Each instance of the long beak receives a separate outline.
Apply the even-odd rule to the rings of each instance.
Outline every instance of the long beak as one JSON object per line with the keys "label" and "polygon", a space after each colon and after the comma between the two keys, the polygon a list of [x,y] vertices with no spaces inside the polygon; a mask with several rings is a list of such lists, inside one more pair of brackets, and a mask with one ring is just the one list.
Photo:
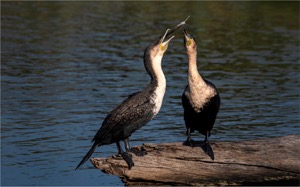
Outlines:
{"label": "long beak", "polygon": [[185,37],[185,38],[190,39],[192,39],[191,35],[187,32],[185,28],[183,30]]}
{"label": "long beak", "polygon": [[184,25],[185,25],[187,20],[188,20],[190,16],[188,16],[184,21],[180,23],[175,27],[171,30],[170,31],[167,35],[168,36],[172,34],[179,29]]}
{"label": "long beak", "polygon": [[170,35],[167,33],[171,30],[169,29],[168,28],[163,36],[160,40],[161,44],[164,46],[170,42],[175,36],[170,37],[170,38],[165,41],[163,40],[167,37],[166,36]]}
{"label": "long beak", "polygon": [[183,31],[185,35],[189,35],[188,34],[185,28],[184,27]]}

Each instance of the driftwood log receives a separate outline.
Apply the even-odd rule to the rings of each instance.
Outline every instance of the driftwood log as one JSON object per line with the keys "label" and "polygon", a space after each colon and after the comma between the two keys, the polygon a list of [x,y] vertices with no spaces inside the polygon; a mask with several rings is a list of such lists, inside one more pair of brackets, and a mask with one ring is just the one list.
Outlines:
{"label": "driftwood log", "polygon": [[132,154],[133,160],[135,164],[129,171],[126,163],[122,158],[113,156],[108,158],[92,158],[91,161],[95,167],[100,169],[104,172],[119,176],[126,185],[198,185],[196,186],[210,185],[299,185],[300,157],[300,135],[289,135],[289,136],[265,139],[247,141],[231,142],[218,142],[210,143],[216,157],[213,161],[200,147],[191,147],[185,146],[181,143],[145,144],[135,148],[146,150],[148,154],[140,158]]}

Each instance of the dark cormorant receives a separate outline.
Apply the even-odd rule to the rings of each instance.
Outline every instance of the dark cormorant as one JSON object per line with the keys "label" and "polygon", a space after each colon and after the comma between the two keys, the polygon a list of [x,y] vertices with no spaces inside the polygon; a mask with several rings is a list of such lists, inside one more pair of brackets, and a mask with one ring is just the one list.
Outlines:
{"label": "dark cormorant", "polygon": [[186,49],[188,58],[188,84],[185,89],[182,95],[182,103],[184,110],[184,118],[188,137],[185,144],[189,145],[193,147],[194,145],[193,141],[191,138],[191,132],[198,131],[205,136],[204,144],[201,146],[208,155],[214,160],[214,155],[210,145],[209,146],[208,138],[215,122],[216,117],[219,110],[220,104],[220,97],[218,92],[214,84],[202,78],[198,71],[197,66],[197,46],[195,40],[187,32],[184,28],[184,45]]}
{"label": "dark cormorant", "polygon": [[[96,134],[93,139],[94,144],[87,153],[76,168],[78,168],[89,159],[97,147],[104,145],[115,143],[117,144],[118,152],[128,164],[129,169],[134,165],[131,156],[128,152],[132,152],[139,156],[143,156],[144,153],[132,150],[129,145],[129,138],[131,134],[149,122],[160,110],[165,92],[166,86],[166,80],[161,66],[161,62],[164,54],[168,47],[168,43],[175,36],[171,36],[168,40],[166,38],[185,24],[185,21],[177,25],[174,29],[170,30],[169,29],[157,40],[149,45],[144,52],[144,66],[151,78],[150,84],[141,91],[132,94],[108,114],[104,120],[101,127]],[[124,141],[126,151],[124,152],[121,147],[120,141]]]}

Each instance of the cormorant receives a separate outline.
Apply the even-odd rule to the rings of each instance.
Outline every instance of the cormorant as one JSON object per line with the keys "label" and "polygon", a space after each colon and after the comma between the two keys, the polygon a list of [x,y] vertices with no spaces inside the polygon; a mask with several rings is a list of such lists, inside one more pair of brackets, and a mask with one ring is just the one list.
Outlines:
{"label": "cormorant", "polygon": [[206,153],[214,160],[214,154],[212,149],[208,141],[208,138],[215,122],[216,117],[220,107],[220,97],[215,85],[211,82],[207,80],[202,78],[198,71],[197,66],[197,47],[196,42],[192,36],[184,29],[184,45],[187,53],[188,59],[188,84],[185,89],[182,95],[182,103],[184,110],[184,119],[187,131],[186,132],[188,137],[186,141],[185,140],[185,145],[189,145],[193,147],[194,143],[191,137],[191,132],[197,131],[205,136],[204,144],[201,146]]}
{"label": "cormorant", "polygon": [[[133,93],[119,105],[108,114],[104,120],[101,127],[93,138],[92,142],[95,142],[76,168],[78,168],[89,159],[98,146],[116,143],[118,150],[118,152],[128,164],[129,170],[134,164],[131,155],[127,152],[132,152],[138,156],[142,156],[145,154],[141,151],[136,151],[131,149],[129,145],[129,138],[131,134],[149,122],[160,110],[165,92],[166,86],[166,80],[161,66],[161,62],[164,54],[168,47],[168,43],[175,37],[171,36],[168,40],[167,37],[180,28],[186,21],[179,23],[173,30],[167,29],[164,34],[164,35],[147,47],[144,53],[144,66],[151,78],[150,84],[145,88],[139,92]],[[125,152],[121,149],[120,141],[124,141],[126,150]]]}

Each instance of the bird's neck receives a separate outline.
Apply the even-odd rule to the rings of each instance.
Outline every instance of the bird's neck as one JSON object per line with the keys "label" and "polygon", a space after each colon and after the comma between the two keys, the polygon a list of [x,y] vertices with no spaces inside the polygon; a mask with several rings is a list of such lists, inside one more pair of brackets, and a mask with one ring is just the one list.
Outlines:
{"label": "bird's neck", "polygon": [[158,87],[165,87],[166,81],[164,74],[162,70],[161,63],[163,56],[164,55],[158,55],[153,56],[145,51],[144,58],[144,65],[147,72],[151,78],[151,81],[149,85],[148,86],[149,88]]}
{"label": "bird's neck", "polygon": [[214,96],[216,94],[213,89],[209,86],[201,76],[198,71],[197,68],[196,55],[195,53],[193,54],[188,54],[189,64],[189,71],[188,80],[189,84],[188,89],[189,93],[190,101],[195,111],[200,112],[202,107],[208,102],[210,98]]}
{"label": "bird's neck", "polygon": [[201,76],[198,71],[197,64],[197,53],[195,52],[191,53],[188,53],[188,58],[189,62],[188,63],[188,80],[190,85],[192,85],[196,84],[200,86],[200,85],[204,85],[206,84],[204,80]]}
{"label": "bird's neck", "polygon": [[166,84],[166,79],[161,66],[162,57],[154,57],[156,58],[152,59],[152,65],[151,80],[151,84],[156,87],[161,89],[165,90]]}
{"label": "bird's neck", "polygon": [[166,87],[166,80],[164,74],[162,70],[161,63],[162,57],[157,57],[153,59],[152,60],[152,65],[151,80],[150,87],[154,88],[154,90],[150,89],[152,90],[150,101],[154,106],[153,110],[154,116],[158,113],[162,105],[163,99],[165,93]]}

